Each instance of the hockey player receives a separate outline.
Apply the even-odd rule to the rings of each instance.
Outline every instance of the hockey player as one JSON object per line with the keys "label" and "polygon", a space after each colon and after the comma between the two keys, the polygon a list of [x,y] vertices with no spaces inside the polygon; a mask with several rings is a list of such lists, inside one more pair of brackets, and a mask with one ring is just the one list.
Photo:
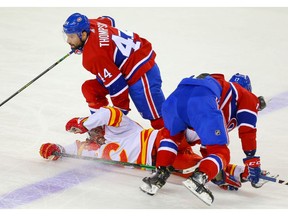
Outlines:
{"label": "hockey player", "polygon": [[65,22],[62,29],[67,37],[67,42],[76,53],[82,53],[82,63],[84,68],[96,76],[96,79],[88,80],[83,83],[82,88],[82,92],[90,109],[91,113],[100,107],[109,105],[106,97],[109,93],[113,106],[122,110],[125,115],[130,111],[130,104],[129,95],[138,111],[144,119],[150,120],[152,127],[156,129],[161,129],[164,125],[161,112],[162,103],[164,102],[165,97],[161,88],[162,82],[160,72],[155,60],[156,54],[152,48],[151,43],[134,32],[123,31],[116,28],[114,20],[110,17],[105,16],[94,19],[88,19],[86,16],[79,13],[73,13]]}
{"label": "hockey player", "polygon": [[[112,160],[148,165],[155,165],[155,161],[157,157],[157,152],[160,142],[163,137],[163,130],[145,129],[122,113],[119,109],[110,107],[103,107],[95,110],[95,113],[88,117],[84,118],[72,118],[66,125],[66,130],[75,133],[89,133],[90,138],[83,142],[77,140],[73,145],[65,147],[51,143],[46,143],[41,146],[40,150],[40,154],[44,159],[56,160],[60,157],[53,154],[55,151],[60,153],[64,151],[70,154],[101,158]],[[194,166],[203,158],[193,152],[191,145],[199,143],[199,138],[195,132],[191,130],[187,130],[185,134],[185,139],[182,140],[178,150],[178,154],[173,164],[173,168],[178,169],[186,169]],[[224,173],[224,175],[218,180],[219,186],[225,189],[229,188],[237,190],[242,184],[236,180],[234,176]],[[177,174],[187,178],[190,176],[186,174]]]}
{"label": "hockey player", "polygon": [[[215,178],[221,170],[225,170],[230,161],[230,152],[227,146],[229,142],[227,132],[238,126],[239,134],[242,144],[242,148],[246,156],[243,160],[245,167],[244,173],[242,173],[242,179],[246,179],[250,181],[253,187],[258,187],[257,185],[261,171],[260,166],[260,156],[255,156],[256,150],[256,129],[257,115],[259,107],[259,100],[251,91],[251,85],[248,77],[238,74],[232,77],[231,82],[225,81],[223,74],[202,74],[196,78],[192,77],[183,79],[175,90],[167,99],[163,104],[162,112],[165,125],[163,132],[164,136],[158,149],[156,165],[158,171],[151,177],[147,177],[143,179],[144,184],[139,187],[146,193],[153,195],[163,186],[170,175],[169,167],[171,166],[176,158],[179,144],[184,135],[184,131],[188,128],[193,128],[199,136],[201,140],[203,158],[200,162],[198,167],[188,179],[182,183],[205,203],[211,205],[214,199],[212,192],[204,185]],[[244,85],[244,89],[239,83],[239,79]]]}
{"label": "hockey player", "polygon": [[[44,158],[52,160],[57,160],[59,156],[52,155],[54,151],[61,153],[63,150],[67,153],[78,155],[88,156],[126,162],[149,165],[154,165],[158,146],[162,137],[162,130],[145,129],[127,116],[123,114],[120,109],[113,107],[102,107],[95,110],[95,113],[88,117],[82,118],[72,118],[66,125],[66,130],[73,133],[89,133],[89,137],[85,142],[76,141],[74,145],[65,147],[65,148],[59,145],[51,143],[46,143],[41,146],[40,151],[40,155]],[[177,159],[173,165],[178,169],[193,167],[200,161],[201,157],[193,152],[190,144],[186,143],[186,139],[183,139],[179,154]],[[199,138],[195,132],[190,131],[187,135],[187,140],[191,143],[199,143]]]}

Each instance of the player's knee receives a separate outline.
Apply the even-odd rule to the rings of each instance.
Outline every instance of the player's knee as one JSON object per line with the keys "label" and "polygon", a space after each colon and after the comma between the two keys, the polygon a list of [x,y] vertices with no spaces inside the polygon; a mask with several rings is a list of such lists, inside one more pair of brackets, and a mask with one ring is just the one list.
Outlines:
{"label": "player's knee", "polygon": [[87,80],[82,84],[81,88],[83,96],[87,99],[86,100],[92,96],[96,94],[95,93],[96,83],[94,83],[98,81],[95,80]]}
{"label": "player's knee", "polygon": [[226,146],[228,145],[210,145],[206,146],[207,150],[207,154],[209,155],[213,154],[218,156],[222,160],[223,164],[224,167],[222,168],[226,167],[229,164],[230,160],[230,151],[228,147]]}

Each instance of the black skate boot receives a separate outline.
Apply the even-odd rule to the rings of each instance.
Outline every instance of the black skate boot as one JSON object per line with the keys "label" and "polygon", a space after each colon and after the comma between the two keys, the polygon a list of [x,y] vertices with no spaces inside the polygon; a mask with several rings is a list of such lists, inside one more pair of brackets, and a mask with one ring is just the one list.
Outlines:
{"label": "black skate boot", "polygon": [[142,191],[150,195],[152,195],[156,194],[157,191],[164,186],[166,182],[170,175],[170,174],[173,170],[173,168],[171,167],[158,167],[156,172],[151,175],[153,176],[143,178],[143,180],[141,180],[145,183],[141,185],[140,188]]}

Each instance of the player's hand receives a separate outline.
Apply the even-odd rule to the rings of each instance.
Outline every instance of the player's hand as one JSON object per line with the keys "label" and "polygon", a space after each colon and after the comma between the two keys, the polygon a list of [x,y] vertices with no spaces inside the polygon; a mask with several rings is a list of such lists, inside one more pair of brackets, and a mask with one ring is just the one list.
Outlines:
{"label": "player's hand", "polygon": [[60,145],[55,144],[51,143],[46,143],[41,145],[40,150],[39,152],[42,157],[46,159],[52,160],[56,160],[60,158],[62,153],[64,152],[64,148]]}
{"label": "player's hand", "polygon": [[88,129],[82,124],[89,118],[87,117],[83,118],[74,118],[68,121],[66,125],[66,131],[71,132],[75,134],[82,134],[88,131]]}
{"label": "player's hand", "polygon": [[258,156],[251,156],[253,157],[248,157],[243,159],[243,161],[245,165],[245,169],[242,175],[242,178],[250,181],[252,186],[256,185],[258,182],[260,177],[261,171],[261,167],[260,169],[261,164],[260,161],[260,157]]}
{"label": "player's hand", "polygon": [[236,180],[233,176],[226,172],[222,170],[215,178],[210,181],[217,185],[221,188],[225,190],[231,190],[231,191],[235,190],[237,191],[241,186],[241,182]]}
{"label": "player's hand", "polygon": [[258,98],[259,104],[258,111],[262,111],[265,107],[266,109],[267,104],[266,106],[266,102],[263,96],[259,96]]}
{"label": "player's hand", "polygon": [[72,49],[75,54],[80,55],[81,55],[83,51],[80,49]]}
{"label": "player's hand", "polygon": [[78,47],[77,49],[71,48],[71,51],[76,54],[79,55],[81,55],[83,51],[83,47]]}

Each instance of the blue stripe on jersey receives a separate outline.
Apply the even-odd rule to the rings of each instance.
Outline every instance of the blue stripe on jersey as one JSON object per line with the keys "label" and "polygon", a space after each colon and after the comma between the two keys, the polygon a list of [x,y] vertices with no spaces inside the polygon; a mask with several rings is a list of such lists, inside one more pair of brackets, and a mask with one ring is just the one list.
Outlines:
{"label": "blue stripe on jersey", "polygon": [[110,26],[115,27],[115,21],[112,17],[108,16],[101,16],[107,18],[111,21],[111,22],[112,25]]}
{"label": "blue stripe on jersey", "polygon": [[220,157],[216,155],[212,154],[208,156],[207,159],[211,158],[215,163],[216,161],[217,168],[218,166],[218,171],[222,170],[223,168],[223,163]]}
{"label": "blue stripe on jersey", "polygon": [[151,51],[148,56],[144,59],[143,59],[139,62],[138,63],[129,74],[127,78],[126,76],[127,81],[128,81],[132,78],[134,73],[136,73],[139,68],[144,64],[149,61],[153,53],[153,51]]}
{"label": "blue stripe on jersey", "polygon": [[110,84],[105,86],[109,91],[110,96],[114,96],[125,89],[126,87],[127,89],[127,83],[123,76],[120,75],[113,80]]}
{"label": "blue stripe on jersey", "polygon": [[[238,94],[237,90],[231,82],[230,84],[230,89],[227,93],[225,97],[225,100],[229,101],[230,98],[229,97],[230,92],[231,92],[231,96],[230,94],[231,99],[229,106],[230,106],[230,110],[228,118],[228,122],[232,121],[230,120],[232,119],[236,119],[237,112],[238,110],[237,106]],[[227,105],[223,103],[221,107]]]}
{"label": "blue stripe on jersey", "polygon": [[238,109],[237,107],[237,103],[239,96],[238,97],[238,92],[234,85],[232,84],[234,83],[230,83],[230,87],[232,91],[232,96],[230,104],[231,106],[231,118],[236,118],[236,114]]}
{"label": "blue stripe on jersey", "polygon": [[125,38],[125,39],[132,38],[130,35],[128,35],[121,31],[119,31],[120,33],[120,37]]}
{"label": "blue stripe on jersey", "polygon": [[97,81],[102,85],[103,85],[104,88],[105,86],[102,80],[99,76],[96,76]]}
{"label": "blue stripe on jersey", "polygon": [[178,147],[171,139],[163,139],[162,141],[161,139],[160,145],[158,151],[165,150],[176,153],[177,155]]}
{"label": "blue stripe on jersey", "polygon": [[246,124],[244,125],[250,127],[254,128],[256,127],[257,117],[256,113],[252,112],[248,110],[244,110],[244,109],[242,110],[238,110],[237,115],[237,125],[240,126],[242,125],[240,124]]}
{"label": "blue stripe on jersey", "polygon": [[[122,64],[128,57],[122,54],[122,53],[117,47],[116,49],[116,54],[114,54],[114,61],[118,68],[120,68],[120,67]],[[119,36],[125,39],[132,38],[132,37],[119,30]],[[125,48],[125,44],[121,44],[124,46]]]}

